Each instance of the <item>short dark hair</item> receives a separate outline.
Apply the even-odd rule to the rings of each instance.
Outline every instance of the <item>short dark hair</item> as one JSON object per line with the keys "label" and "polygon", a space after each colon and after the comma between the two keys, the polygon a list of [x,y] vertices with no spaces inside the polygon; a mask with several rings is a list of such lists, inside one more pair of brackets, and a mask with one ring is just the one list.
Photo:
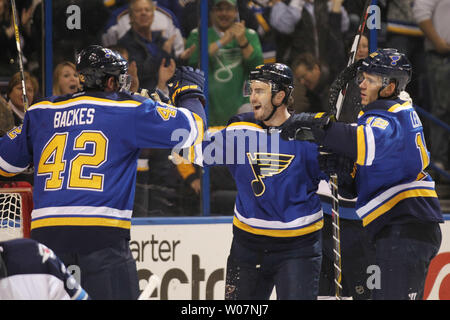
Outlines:
{"label": "short dark hair", "polygon": [[292,65],[293,69],[297,69],[296,68],[301,65],[305,65],[308,70],[312,70],[315,65],[317,65],[320,69],[320,61],[312,54],[307,52],[297,55],[294,59]]}

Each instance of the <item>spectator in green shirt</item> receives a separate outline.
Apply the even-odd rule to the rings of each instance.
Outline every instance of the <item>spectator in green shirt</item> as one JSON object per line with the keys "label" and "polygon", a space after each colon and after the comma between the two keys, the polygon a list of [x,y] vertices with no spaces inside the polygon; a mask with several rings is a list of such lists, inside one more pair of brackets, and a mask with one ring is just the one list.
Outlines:
{"label": "spectator in green shirt", "polygon": [[[249,72],[259,65],[263,64],[263,53],[258,35],[253,29],[245,28],[245,21],[239,21],[239,15],[235,0],[214,0],[210,13],[211,25],[208,29],[209,59],[209,126],[222,126],[227,124],[228,119],[236,113],[240,107],[248,102],[248,98],[243,97],[243,86]],[[199,33],[197,28],[190,32],[186,44],[187,49],[195,44],[196,48],[189,59],[188,64],[197,67],[199,62]]]}

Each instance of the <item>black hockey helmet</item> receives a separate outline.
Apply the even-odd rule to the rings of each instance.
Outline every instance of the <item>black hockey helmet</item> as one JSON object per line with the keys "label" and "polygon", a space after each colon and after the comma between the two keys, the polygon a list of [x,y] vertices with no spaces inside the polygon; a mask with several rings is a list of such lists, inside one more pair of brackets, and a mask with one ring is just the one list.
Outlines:
{"label": "black hockey helmet", "polygon": [[286,103],[291,95],[294,87],[293,82],[294,82],[293,73],[291,69],[287,65],[280,63],[270,63],[266,64],[260,65],[250,72],[249,77],[249,82],[255,80],[270,82],[272,86],[272,93],[275,94],[280,91],[286,91],[286,96],[283,102]]}
{"label": "black hockey helmet", "polygon": [[76,60],[76,69],[80,76],[80,81],[83,86],[84,90],[102,90],[105,88],[106,80],[111,76],[115,77],[119,83],[120,89],[129,89],[131,81],[127,73],[128,69],[128,63],[119,53],[98,45],[90,45],[78,54]]}
{"label": "black hockey helmet", "polygon": [[357,78],[358,82],[361,81],[361,73],[364,72],[378,75],[382,77],[382,89],[394,80],[396,84],[396,90],[395,94],[397,95],[405,89],[411,78],[412,70],[411,64],[405,54],[401,53],[396,49],[390,48],[383,49],[379,49],[372,53],[366,58],[362,62],[358,69],[358,74]]}

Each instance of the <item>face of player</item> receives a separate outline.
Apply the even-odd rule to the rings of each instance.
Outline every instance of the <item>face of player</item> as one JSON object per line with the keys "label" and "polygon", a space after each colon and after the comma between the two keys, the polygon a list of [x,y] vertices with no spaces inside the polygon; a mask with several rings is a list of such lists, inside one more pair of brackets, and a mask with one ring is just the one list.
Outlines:
{"label": "face of player", "polygon": [[306,65],[302,64],[300,64],[295,70],[294,72],[295,76],[299,82],[303,84],[306,88],[310,90],[314,90],[317,86],[319,82],[321,73],[318,65],[314,65],[314,66],[310,71]]}
{"label": "face of player", "polygon": [[360,40],[355,58],[355,60],[358,60],[363,59],[367,57],[369,53],[369,46],[367,37],[363,36],[362,36]]}
{"label": "face of player", "polygon": [[358,79],[360,90],[361,88],[361,101],[362,105],[366,105],[378,99],[378,95],[379,91],[382,86],[382,80],[381,76],[370,74],[364,72],[359,75],[360,79]]}
{"label": "face of player", "polygon": [[79,79],[78,75],[74,69],[69,66],[64,66],[61,71],[58,82],[61,91],[61,95],[67,94],[70,93],[76,93],[80,85]]}
{"label": "face of player", "polygon": [[271,84],[260,81],[252,81],[250,85],[250,103],[252,107],[256,121],[257,120],[263,121],[272,113],[273,109],[272,101]]}
{"label": "face of player", "polygon": [[[11,101],[14,105],[15,107],[22,111],[24,111],[23,97],[22,88],[22,84],[20,83],[15,86],[14,86],[12,90],[9,94],[9,97]],[[30,103],[31,105],[34,95],[34,89],[31,81],[29,80],[25,82],[26,88],[26,92],[29,105]]]}
{"label": "face of player", "polygon": [[212,11],[212,15],[211,15],[213,23],[220,31],[225,31],[231,27],[235,21],[237,13],[236,8],[232,5],[226,2],[222,2],[217,5],[213,7]]}
{"label": "face of player", "polygon": [[153,22],[154,16],[154,8],[150,1],[146,0],[140,0],[135,2],[131,8],[131,14],[130,16],[133,26],[138,29],[142,29],[149,28]]}

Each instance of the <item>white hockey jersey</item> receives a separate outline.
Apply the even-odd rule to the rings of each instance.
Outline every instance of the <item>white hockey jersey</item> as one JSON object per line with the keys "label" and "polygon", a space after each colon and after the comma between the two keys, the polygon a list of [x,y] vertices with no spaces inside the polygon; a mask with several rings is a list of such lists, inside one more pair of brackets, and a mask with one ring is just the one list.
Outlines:
{"label": "white hockey jersey", "polygon": [[[66,268],[59,258],[47,247],[40,243],[30,239],[15,239],[0,243],[0,252],[4,264],[0,278],[0,300],[90,300],[89,296],[79,284],[74,277]],[[6,276],[2,277],[5,272]]]}

